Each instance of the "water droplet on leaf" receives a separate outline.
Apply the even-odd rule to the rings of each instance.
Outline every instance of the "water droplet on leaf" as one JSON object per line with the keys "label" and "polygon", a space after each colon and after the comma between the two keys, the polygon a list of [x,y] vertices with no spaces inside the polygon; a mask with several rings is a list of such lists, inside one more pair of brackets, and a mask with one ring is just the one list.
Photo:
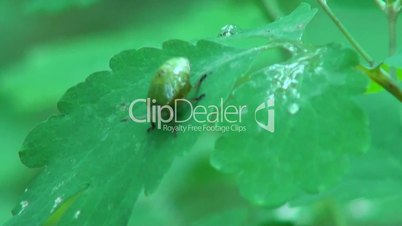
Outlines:
{"label": "water droplet on leaf", "polygon": [[236,25],[226,25],[222,27],[220,31],[218,36],[221,37],[229,37],[234,35],[238,33],[238,29]]}
{"label": "water droplet on leaf", "polygon": [[29,204],[29,202],[25,200],[23,201],[21,201],[19,205],[19,209],[17,215],[21,214],[28,206]]}
{"label": "water droplet on leaf", "polygon": [[78,219],[79,216],[81,212],[80,210],[79,210],[75,212],[74,215],[74,219]]}
{"label": "water droplet on leaf", "polygon": [[295,103],[293,103],[289,105],[288,110],[290,114],[296,114],[300,109],[299,105]]}
{"label": "water droplet on leaf", "polygon": [[54,201],[54,203],[50,212],[53,213],[55,210],[60,204],[61,202],[62,204],[63,199],[61,197],[57,197]]}

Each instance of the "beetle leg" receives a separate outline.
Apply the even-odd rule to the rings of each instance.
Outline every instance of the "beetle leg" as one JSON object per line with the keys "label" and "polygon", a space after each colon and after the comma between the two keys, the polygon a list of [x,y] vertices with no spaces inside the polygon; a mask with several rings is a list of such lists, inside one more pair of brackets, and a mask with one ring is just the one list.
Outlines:
{"label": "beetle leg", "polygon": [[191,99],[190,101],[196,104],[206,96],[205,94],[202,94],[197,97]]}
{"label": "beetle leg", "polygon": [[151,122],[151,128],[150,126],[147,130],[147,132],[150,132],[156,128],[156,126],[154,122]]}
{"label": "beetle leg", "polygon": [[196,92],[197,94],[203,81],[206,79],[207,75],[208,74],[203,74],[205,75],[202,75],[198,81],[195,86]]}
{"label": "beetle leg", "polygon": [[[200,87],[204,80],[206,79],[207,75],[208,74],[203,74],[205,75],[202,75],[198,81],[195,86],[195,91],[196,89],[195,93],[198,94]],[[190,101],[196,104],[197,103],[205,97],[205,94],[202,94],[194,98],[190,99]]]}

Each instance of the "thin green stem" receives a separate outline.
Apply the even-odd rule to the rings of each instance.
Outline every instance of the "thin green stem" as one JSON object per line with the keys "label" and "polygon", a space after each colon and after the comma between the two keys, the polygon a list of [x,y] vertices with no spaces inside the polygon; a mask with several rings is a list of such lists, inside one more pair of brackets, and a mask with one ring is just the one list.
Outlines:
{"label": "thin green stem", "polygon": [[399,86],[394,80],[390,79],[390,77],[386,72],[381,69],[381,65],[378,66],[374,68],[368,68],[362,65],[357,65],[357,69],[366,75],[372,80],[374,81],[381,86],[395,97],[401,102],[402,102],[402,91],[399,87]]}
{"label": "thin green stem", "polygon": [[259,3],[263,9],[267,17],[270,21],[274,21],[280,17],[283,16],[281,11],[279,8],[277,0],[259,0]]}
{"label": "thin green stem", "polygon": [[[388,20],[389,34],[389,56],[393,56],[396,52],[397,48],[397,22],[398,16],[400,12],[400,7],[401,1],[399,0],[397,1],[387,0],[386,5],[386,12]],[[390,75],[393,79],[397,79],[397,72],[396,68],[391,67],[390,70]]]}
{"label": "thin green stem", "polygon": [[373,67],[375,65],[375,61],[373,59],[360,45],[353,37],[351,34],[343,24],[336,16],[328,5],[326,1],[327,0],[317,0],[320,5],[327,14],[331,19],[346,38],[356,51],[366,60],[369,65],[369,66]]}
{"label": "thin green stem", "polygon": [[[396,20],[396,16],[391,14],[388,15],[389,33],[389,56],[393,56],[396,53],[397,43]],[[397,71],[396,68],[392,67],[390,69],[390,76],[394,79],[396,79],[397,75]]]}
{"label": "thin green stem", "polygon": [[[377,65],[373,59],[360,45],[352,36],[341,22],[332,11],[325,0],[317,0],[320,5],[327,14],[333,21],[339,29],[351,44],[354,48],[369,64],[369,68],[362,65],[358,65],[358,69],[369,77],[373,81],[380,85],[395,97],[402,103],[402,91],[399,87],[390,76],[381,70],[381,65]],[[401,10],[401,0],[396,0],[393,4],[393,8],[398,15]],[[381,4],[384,3],[376,0],[377,4],[379,4],[380,8],[384,5]],[[395,41],[395,47],[392,47],[393,51],[396,49],[396,34],[394,35]],[[395,28],[391,29],[396,31],[396,21],[395,24]]]}

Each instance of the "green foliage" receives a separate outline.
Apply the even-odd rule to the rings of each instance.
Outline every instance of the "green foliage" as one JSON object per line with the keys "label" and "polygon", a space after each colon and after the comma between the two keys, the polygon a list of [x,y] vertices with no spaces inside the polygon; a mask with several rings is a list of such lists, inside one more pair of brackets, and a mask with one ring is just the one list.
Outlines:
{"label": "green foliage", "polygon": [[[26,117],[40,113],[45,110],[54,110],[57,102],[67,89],[82,81],[90,74],[95,71],[108,70],[108,63],[111,56],[125,49],[138,48],[145,46],[158,47],[173,34],[175,38],[183,40],[193,40],[206,34],[210,37],[216,37],[220,27],[228,21],[245,26],[255,26],[255,24],[266,24],[259,14],[259,11],[250,4],[244,6],[232,5],[214,1],[206,5],[198,4],[185,8],[190,13],[182,15],[168,16],[177,7],[171,6],[165,2],[161,2],[163,8],[152,9],[152,22],[145,15],[139,14],[126,15],[122,20],[136,22],[121,30],[101,32],[103,33],[78,36],[73,39],[65,39],[54,42],[46,42],[27,50],[23,59],[18,63],[5,67],[1,63],[5,63],[1,57],[1,53],[7,55],[7,49],[11,44],[1,40],[10,36],[0,36],[0,68],[0,99],[7,99],[12,101],[8,109]],[[20,27],[16,24],[5,23],[13,19],[4,16],[16,14],[15,9],[0,1],[0,25],[0,32],[13,31],[13,33],[21,33],[21,31],[14,31],[10,28],[26,31],[26,27]],[[32,29],[37,30],[42,27],[46,27],[46,16],[43,22]],[[246,13],[247,17],[233,18],[233,14]],[[22,45],[17,42],[12,42],[12,45]],[[187,21],[184,23],[177,23],[177,20]],[[120,20],[116,19],[114,23],[118,24]],[[203,26],[205,22],[209,27]],[[49,27],[51,33],[55,32]],[[44,84],[52,84],[50,87]],[[62,24],[68,22],[63,20]],[[110,7],[107,3],[105,7]],[[153,5],[152,0],[149,4]]]}
{"label": "green foliage", "polygon": [[[175,156],[182,154],[197,138],[196,134],[184,133],[176,138],[167,133],[146,133],[147,125],[138,125],[120,122],[127,116],[127,112],[121,105],[135,99],[145,97],[149,80],[164,61],[174,56],[184,56],[190,60],[192,67],[192,82],[196,81],[202,74],[211,73],[202,92],[209,93],[203,104],[218,104],[219,99],[228,97],[237,80],[249,69],[254,57],[266,48],[255,48],[242,50],[224,46],[206,41],[201,41],[194,45],[181,41],[167,41],[162,50],[150,48],[126,51],[114,57],[110,63],[111,71],[99,72],[92,75],[84,82],[72,88],[63,96],[58,105],[61,114],[53,117],[33,130],[27,138],[20,154],[22,162],[30,167],[45,167],[42,173],[28,189],[27,193],[23,195],[20,205],[13,211],[16,215],[9,224],[18,224],[28,219],[35,222],[44,222],[67,203],[69,207],[59,221],[62,225],[104,222],[112,224],[126,224],[134,202],[143,188],[147,194],[154,190],[164,173],[169,167]],[[304,4],[302,8],[308,16],[311,10]],[[98,209],[94,202],[106,208]],[[76,201],[71,203],[73,196]],[[99,196],[106,193],[111,195]]]}
{"label": "green foliage", "polygon": [[256,29],[241,32],[235,36],[236,40],[238,38],[260,37],[265,38],[271,40],[301,40],[302,36],[307,24],[312,20],[318,10],[312,8],[307,4],[302,4],[297,8],[289,15],[285,17],[279,19],[263,27]]}
{"label": "green foliage", "polygon": [[[193,225],[291,225],[294,223],[281,223],[270,210],[287,202],[300,206],[335,197],[337,201],[346,202],[356,197],[365,196],[371,198],[384,197],[389,192],[400,194],[396,188],[400,187],[401,167],[401,148],[398,142],[401,134],[397,111],[387,112],[388,123],[382,123],[381,113],[370,107],[371,98],[363,101],[355,101],[366,91],[367,79],[354,69],[359,62],[357,55],[351,50],[334,44],[317,47],[306,46],[300,42],[305,28],[317,11],[303,4],[290,15],[259,29],[243,30],[231,37],[198,41],[194,43],[176,40],[164,42],[161,48],[146,48],[125,51],[110,59],[110,70],[93,73],[83,82],[69,89],[58,103],[59,113],[36,127],[27,137],[20,153],[21,160],[28,167],[41,168],[41,172],[28,188],[13,211],[14,217],[5,225],[127,225],[134,206],[142,193],[147,196],[154,192],[176,158],[188,152],[203,134],[194,132],[174,134],[160,131],[147,132],[148,125],[121,121],[128,117],[126,105],[135,99],[146,97],[150,81],[162,63],[173,57],[187,57],[191,64],[191,81],[193,85],[204,73],[209,75],[200,89],[207,97],[201,101],[202,105],[219,104],[221,98],[225,99],[225,105],[249,105],[247,110],[242,116],[248,131],[240,134],[232,132],[216,135],[210,161],[216,170],[235,175],[240,192],[253,206],[243,203],[214,209],[220,200],[233,198],[225,189],[220,188],[221,197],[216,200],[200,200],[209,204],[212,210],[203,217],[188,217],[184,223],[177,220],[175,213],[161,217],[158,213],[134,214],[133,225],[144,225],[140,219],[152,219],[159,224],[166,219],[185,225],[197,218]],[[267,124],[265,111],[254,113],[255,109],[271,97],[275,97],[275,133],[270,133],[257,126],[255,118]],[[93,1],[61,1],[46,5],[51,11],[63,9],[71,4]],[[269,50],[278,51],[288,58],[274,64],[264,54]],[[187,185],[191,198],[204,189],[205,184]],[[325,222],[332,213],[317,210],[315,222]],[[371,171],[369,166],[382,164],[390,167]],[[370,176],[370,181],[361,181],[361,175]],[[385,190],[378,186],[378,181],[391,189]],[[389,131],[392,135],[382,137],[383,130]],[[200,179],[203,175],[192,173],[193,178]],[[321,212],[325,212],[324,221],[320,218]],[[172,198],[172,204],[180,200]],[[363,184],[367,189],[358,189]],[[259,42],[248,41],[259,38]],[[260,206],[269,208],[257,210]]]}
{"label": "green foliage", "polygon": [[[234,96],[228,104],[238,105],[242,103],[249,103],[249,108],[254,109],[271,95],[275,97],[276,104],[275,119],[277,123],[275,133],[271,135],[254,124],[254,111],[248,111],[244,118],[248,126],[247,133],[224,135],[217,141],[216,148],[212,160],[213,165],[220,170],[237,174],[241,193],[256,204],[274,206],[281,205],[304,191],[316,193],[328,189],[340,179],[347,166],[349,155],[363,152],[367,149],[368,135],[366,127],[367,122],[364,113],[350,97],[364,93],[366,83],[365,78],[358,74],[353,68],[357,63],[356,55],[352,51],[333,46],[329,46],[320,49],[306,50],[302,51],[287,62],[270,66],[252,74],[250,81],[237,88]],[[255,93],[251,98],[246,94]]]}
{"label": "green foliage", "polygon": [[393,209],[401,209],[401,204],[402,192],[400,191],[402,174],[402,156],[400,152],[402,149],[400,138],[402,134],[402,122],[400,119],[400,103],[385,92],[372,94],[359,98],[359,103],[368,115],[371,144],[367,154],[350,159],[353,163],[343,179],[339,184],[329,190],[313,196],[305,196],[293,202],[292,205],[298,206],[305,205],[322,200],[334,199],[345,206],[358,197],[362,198],[361,202],[365,204],[367,211],[362,216],[360,221],[365,222],[371,222],[377,225],[387,225],[387,222],[400,222],[402,219],[400,215],[393,213]]}
{"label": "green foliage", "polygon": [[[183,153],[198,137],[194,134],[182,134],[176,138],[170,133],[146,133],[148,125],[139,125],[121,122],[127,115],[127,111],[121,108],[121,104],[145,97],[149,80],[162,63],[173,56],[186,56],[192,63],[194,81],[199,76],[214,69],[214,75],[208,78],[209,89],[216,91],[209,93],[210,101],[229,94],[225,91],[233,86],[241,71],[247,70],[250,64],[251,56],[242,56],[243,51],[201,40],[196,46],[180,41],[169,41],[164,44],[163,50],[148,48],[123,52],[110,61],[112,72],[99,72],[92,75],[85,82],[69,90],[60,101],[58,106],[62,114],[51,118],[45,123],[35,128],[27,138],[21,153],[21,159],[28,167],[38,167],[47,166],[22,198],[30,203],[28,207],[15,209],[14,213],[21,213],[13,219],[15,223],[25,219],[30,219],[41,223],[66,200],[81,191],[81,195],[65,214],[60,224],[92,222],[107,222],[111,224],[123,224],[127,221],[136,198],[142,189],[148,194],[154,190],[163,174],[169,167],[175,156]],[[100,209],[104,218],[94,217],[93,210],[99,214]],[[93,203],[99,203],[107,208],[102,209],[96,208]],[[217,89],[216,84],[225,84],[222,89]],[[78,219],[73,218],[78,210],[80,215]],[[234,56],[232,60],[227,60],[228,55]],[[201,59],[209,59],[207,64]],[[106,193],[111,194],[107,196],[99,196]],[[64,178],[60,182],[57,178]],[[36,210],[40,207],[41,211]]]}
{"label": "green foliage", "polygon": [[385,60],[385,63],[389,65],[390,66],[398,68],[402,68],[402,52],[400,53],[395,55]]}

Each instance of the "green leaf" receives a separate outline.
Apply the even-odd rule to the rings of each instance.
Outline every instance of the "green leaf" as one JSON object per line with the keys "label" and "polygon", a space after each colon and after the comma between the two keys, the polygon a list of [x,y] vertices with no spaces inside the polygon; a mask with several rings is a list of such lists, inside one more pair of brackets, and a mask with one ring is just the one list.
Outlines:
{"label": "green leaf", "polygon": [[401,68],[402,68],[402,52],[386,59],[385,62],[387,64],[392,67]]}
{"label": "green leaf", "polygon": [[[368,133],[366,116],[360,107],[351,98],[356,95],[363,94],[367,80],[354,69],[358,62],[356,54],[351,50],[343,49],[338,46],[330,46],[317,49],[303,49],[289,61],[264,68],[252,74],[249,81],[236,89],[233,96],[227,104],[237,105],[248,102],[248,109],[244,115],[244,120],[247,127],[247,133],[226,133],[218,140],[211,160],[213,165],[219,170],[236,174],[241,193],[253,203],[270,206],[278,206],[305,192],[315,193],[329,189],[337,183],[347,168],[350,155],[364,152],[368,145]],[[254,110],[261,104],[266,102],[270,97],[275,97],[275,132],[271,133],[259,127],[255,122],[256,118],[261,121],[267,118],[267,111],[262,111],[264,115],[255,114]]]}
{"label": "green leaf", "polygon": [[60,114],[52,117],[35,128],[25,140],[20,156],[23,163],[29,167],[43,167],[42,172],[28,188],[17,207],[13,210],[14,216],[6,225],[46,224],[71,225],[126,225],[137,197],[143,191],[147,194],[153,192],[172,163],[175,157],[189,150],[200,134],[196,132],[188,133],[181,133],[176,136],[170,133],[159,131],[147,133],[149,125],[121,122],[129,113],[121,106],[139,98],[145,98],[150,80],[161,64],[172,57],[183,56],[190,60],[192,71],[191,80],[193,84],[204,74],[209,74],[200,91],[208,95],[202,101],[203,105],[219,104],[220,98],[227,99],[238,80],[249,70],[256,55],[268,49],[270,45],[259,46],[247,49],[239,49],[221,45],[210,41],[200,41],[195,45],[182,41],[174,40],[163,43],[163,49],[147,48],[125,51],[112,58],[110,62],[111,71],[97,72],[88,77],[86,81],[68,90],[58,104]]}
{"label": "green leaf", "polygon": [[292,205],[306,205],[315,200],[335,199],[340,202],[344,203],[357,198],[364,198],[368,200],[400,197],[402,198],[402,193],[400,189],[402,176],[402,155],[400,151],[402,148],[402,144],[400,141],[402,137],[402,123],[400,119],[400,105],[398,101],[385,92],[375,94],[367,95],[359,99],[360,103],[369,117],[369,125],[371,138],[371,143],[370,148],[366,154],[361,156],[355,156],[352,160],[353,164],[340,184],[328,191],[318,195],[296,201]]}
{"label": "green leaf", "polygon": [[63,96],[58,106],[62,114],[52,117],[46,122],[35,128],[26,139],[20,155],[23,163],[30,167],[45,167],[42,173],[29,188],[29,192],[23,195],[21,205],[14,210],[15,216],[9,225],[20,224],[25,221],[34,222],[44,222],[49,215],[62,206],[64,201],[81,193],[77,200],[63,215],[60,225],[93,223],[100,222],[121,225],[126,223],[136,198],[143,188],[147,194],[152,192],[176,156],[191,148],[191,144],[197,139],[197,133],[183,133],[176,137],[172,134],[160,132],[147,133],[147,124],[124,123],[120,121],[127,117],[127,111],[120,108],[122,103],[127,103],[138,98],[145,98],[150,78],[164,61],[175,56],[184,56],[190,59],[192,66],[192,80],[196,80],[204,73],[213,71],[206,82],[208,96],[205,100],[206,103],[229,95],[230,89],[241,74],[249,68],[255,52],[244,55],[244,51],[222,46],[208,41],[199,41],[196,46],[180,41],[169,41],[164,44],[163,50],[148,48],[123,52],[112,59],[110,63],[112,71],[99,72],[92,75],[84,82],[72,88]]}
{"label": "green leaf", "polygon": [[[168,16],[178,7],[170,3],[161,3],[161,8],[152,12],[159,16],[154,18],[159,26],[151,26],[152,21],[140,23],[147,19],[146,15],[139,14],[123,19],[136,21],[127,28],[93,34],[89,38],[85,35],[71,39],[66,39],[42,43],[34,48],[22,51],[16,49],[5,40],[1,41],[0,49],[3,53],[0,57],[0,97],[11,101],[9,109],[25,117],[42,114],[44,110],[54,110],[57,102],[67,89],[84,80],[90,74],[95,71],[108,70],[108,62],[111,57],[122,50],[134,48],[141,48],[145,44],[150,47],[160,47],[163,42],[173,36],[185,40],[193,40],[197,37],[202,37],[206,34],[216,36],[219,27],[228,21],[238,24],[250,25],[266,23],[257,10],[251,2],[242,6],[230,5],[228,9],[228,3],[215,1],[207,4],[197,4],[190,8],[186,15],[181,15],[184,23],[177,23],[177,18]],[[9,14],[16,15],[16,10],[9,4],[3,4],[0,0],[0,26],[5,31],[15,27],[12,17],[4,17]],[[12,48],[12,52],[26,52],[23,59],[8,67],[2,67],[10,58],[8,48]],[[248,15],[244,17],[233,18],[235,13],[243,13]],[[13,40],[12,33],[1,38],[9,37]],[[111,24],[121,24],[118,19]],[[200,29],[205,23],[209,26]],[[32,37],[24,37],[31,40]],[[45,84],[52,84],[51,87]],[[99,6],[107,7],[103,4]]]}
{"label": "green leaf", "polygon": [[301,3],[299,7],[294,10],[291,14],[265,26],[257,29],[253,29],[240,32],[232,37],[238,38],[261,37],[266,39],[283,40],[287,40],[300,41],[307,24],[311,21],[317,12],[317,9],[312,9],[311,6],[305,3]]}

